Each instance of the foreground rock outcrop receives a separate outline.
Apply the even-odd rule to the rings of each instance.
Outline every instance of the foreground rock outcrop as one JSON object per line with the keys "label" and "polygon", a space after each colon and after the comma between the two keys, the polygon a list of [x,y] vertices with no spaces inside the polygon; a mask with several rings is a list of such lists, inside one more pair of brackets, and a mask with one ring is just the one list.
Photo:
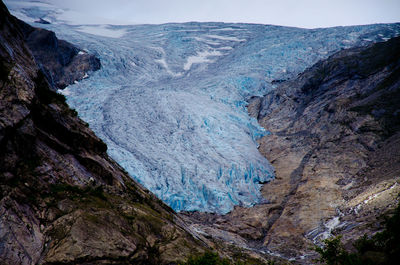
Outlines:
{"label": "foreground rock outcrop", "polygon": [[[0,264],[174,264],[185,259],[191,254],[202,252],[207,248],[205,244],[191,235],[186,229],[183,223],[170,208],[132,180],[106,153],[107,147],[67,105],[64,97],[52,91],[48,80],[36,64],[25,42],[26,34],[20,27],[20,22],[9,14],[4,4],[0,2],[0,164]],[[66,84],[65,78],[60,78],[55,85]],[[45,32],[44,35],[51,35],[49,39],[55,40],[53,33]]]}
{"label": "foreground rock outcrop", "polygon": [[351,241],[365,233],[371,234],[382,229],[382,217],[395,207],[400,187],[400,38],[394,38],[388,41],[364,47],[340,51],[329,58],[316,64],[294,79],[280,83],[276,89],[262,98],[252,98],[249,103],[249,113],[258,119],[261,125],[272,133],[260,140],[260,152],[267,157],[276,170],[276,179],[264,185],[262,191],[263,195],[268,202],[249,208],[236,207],[234,211],[224,216],[195,213],[185,214],[185,218],[195,227],[217,240],[232,242],[260,253],[270,253],[288,258],[293,258],[301,263],[309,263],[315,257],[311,250],[314,244],[319,244],[323,238],[340,233],[351,248]]}

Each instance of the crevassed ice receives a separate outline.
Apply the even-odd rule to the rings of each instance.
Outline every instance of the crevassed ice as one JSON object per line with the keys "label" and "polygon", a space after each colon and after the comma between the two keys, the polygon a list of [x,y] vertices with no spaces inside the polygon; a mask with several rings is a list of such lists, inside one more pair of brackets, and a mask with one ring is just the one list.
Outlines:
{"label": "crevassed ice", "polygon": [[107,26],[108,31],[126,32],[121,38],[99,36],[79,32],[83,27],[61,24],[44,25],[59,36],[100,57],[103,67],[89,78],[69,87],[66,94],[69,103],[100,137],[107,143],[109,154],[128,171],[131,176],[176,210],[201,211],[227,213],[236,205],[250,206],[261,201],[260,183],[274,178],[274,171],[270,164],[257,150],[257,140],[268,133],[254,119],[249,117],[246,110],[246,100],[252,96],[265,94],[273,88],[270,82],[275,79],[286,79],[294,76],[320,59],[325,58],[337,50],[389,38],[399,34],[400,24],[388,24],[308,30],[295,28],[248,24],[202,23],[124,26]]}

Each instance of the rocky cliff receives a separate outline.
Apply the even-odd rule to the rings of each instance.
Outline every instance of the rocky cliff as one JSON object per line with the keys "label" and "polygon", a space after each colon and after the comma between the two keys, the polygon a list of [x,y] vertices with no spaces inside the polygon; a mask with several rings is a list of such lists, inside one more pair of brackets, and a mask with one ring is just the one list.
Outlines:
{"label": "rocky cliff", "polygon": [[79,49],[70,43],[63,40],[59,40],[56,36],[54,32],[44,29],[33,27],[22,21],[18,20],[19,26],[23,34],[23,37],[37,64],[44,74],[51,85],[57,89],[62,89],[78,80],[88,77],[87,72],[98,70],[101,66],[100,61],[97,57],[84,51]]}
{"label": "rocky cliff", "polygon": [[260,152],[267,157],[276,170],[276,179],[264,185],[262,191],[267,203],[250,208],[236,207],[234,211],[225,216],[193,213],[186,216],[193,226],[218,240],[234,242],[248,248],[256,249],[260,253],[272,252],[276,255],[294,259],[301,263],[309,263],[314,256],[310,248],[325,238],[337,234],[342,234],[351,248],[351,241],[365,233],[372,234],[381,229],[382,217],[395,207],[399,191],[400,161],[400,38],[394,38],[388,41],[375,44],[366,47],[343,50],[316,64],[292,80],[281,82],[276,89],[263,97],[251,99],[248,106],[249,113],[258,119],[261,125],[272,133],[260,139]]}
{"label": "rocky cliff", "polygon": [[[373,232],[380,227],[376,219],[396,204],[394,201],[399,191],[400,157],[399,111],[400,101],[400,38],[395,38],[386,42],[376,44],[366,48],[358,48],[341,51],[328,59],[318,63],[291,82],[284,84],[273,93],[262,99],[259,119],[262,125],[273,132],[273,137],[262,139],[260,151],[272,160],[281,179],[269,187],[267,184],[264,190],[270,194],[279,186],[279,190],[285,194],[280,203],[282,210],[277,210],[264,243],[269,246],[283,248],[282,239],[299,235],[299,241],[310,240],[317,242],[334,230],[343,232],[348,239],[356,237],[365,232]],[[278,202],[279,198],[269,197],[270,201]],[[284,231],[293,231],[293,235],[285,235]]]}
{"label": "rocky cliff", "polygon": [[[188,233],[184,225],[171,209],[146,190],[132,180],[106,153],[107,147],[67,105],[64,97],[52,91],[47,79],[35,62],[26,42],[26,31],[22,30],[18,21],[9,14],[5,6],[0,1],[0,178],[0,264],[171,264],[187,258],[190,254],[204,251],[205,245]],[[38,32],[50,37],[44,39],[58,42],[58,47],[69,47],[66,43],[60,44],[50,32]],[[65,82],[62,78],[54,82],[59,86]],[[55,54],[50,52],[49,58]]]}

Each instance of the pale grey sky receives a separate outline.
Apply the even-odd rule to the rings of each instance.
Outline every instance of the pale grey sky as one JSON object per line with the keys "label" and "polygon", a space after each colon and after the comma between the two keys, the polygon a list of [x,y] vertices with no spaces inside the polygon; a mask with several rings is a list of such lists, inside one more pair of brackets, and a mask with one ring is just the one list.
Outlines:
{"label": "pale grey sky", "polygon": [[[400,22],[400,0],[43,0],[61,8],[70,10],[63,15],[66,20],[72,20],[79,16],[80,23],[141,24],[148,23],[155,24],[171,22],[206,21],[240,22],[270,24],[301,27],[309,28],[379,23]],[[6,2],[13,2],[13,0],[6,0]]]}

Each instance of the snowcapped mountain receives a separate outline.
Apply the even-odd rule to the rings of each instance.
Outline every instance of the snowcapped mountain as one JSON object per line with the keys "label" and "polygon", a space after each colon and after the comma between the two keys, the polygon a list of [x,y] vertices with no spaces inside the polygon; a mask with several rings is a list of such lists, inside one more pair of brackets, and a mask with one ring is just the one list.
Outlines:
{"label": "snowcapped mountain", "polygon": [[236,205],[250,206],[260,201],[260,184],[274,178],[274,171],[270,164],[257,150],[257,139],[269,133],[247,114],[247,101],[253,96],[262,96],[275,88],[272,81],[291,78],[316,62],[341,49],[385,40],[400,34],[400,24],[386,24],[306,30],[297,28],[249,24],[203,23],[122,26],[100,25],[80,25],[64,23],[61,11],[48,4],[34,2],[21,4],[17,2],[7,3],[12,13],[34,24],[41,18],[52,23],[39,26],[56,32],[57,36],[97,55],[102,62],[102,69],[92,74],[92,77],[70,86],[61,92],[67,96],[69,105],[77,110],[81,118],[88,122],[96,134],[107,143],[109,154],[136,180],[158,196],[175,210],[200,211],[227,213]]}

